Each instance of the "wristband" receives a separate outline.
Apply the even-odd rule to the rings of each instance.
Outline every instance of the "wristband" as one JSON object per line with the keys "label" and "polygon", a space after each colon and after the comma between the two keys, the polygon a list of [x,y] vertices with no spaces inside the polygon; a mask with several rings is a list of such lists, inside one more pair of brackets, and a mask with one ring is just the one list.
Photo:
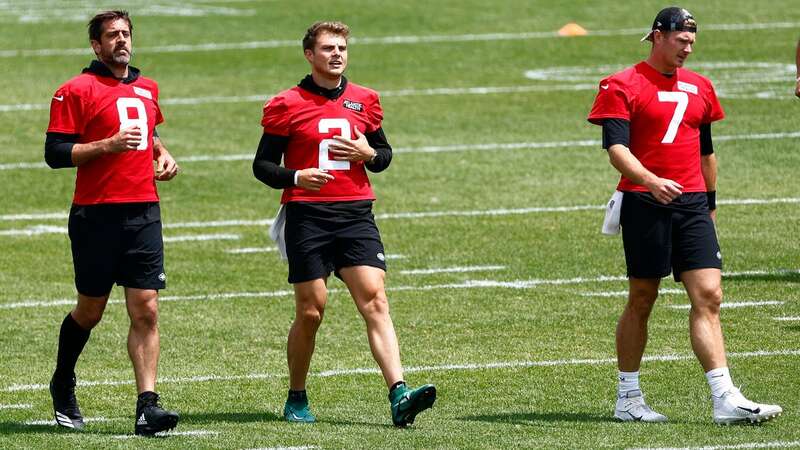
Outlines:
{"label": "wristband", "polygon": [[378,151],[374,149],[373,150],[373,154],[371,157],[368,161],[370,164],[374,162],[377,157],[378,153]]}
{"label": "wristband", "polygon": [[294,185],[296,186],[298,185],[299,171],[300,170],[296,170],[293,175]]}
{"label": "wristband", "polygon": [[707,194],[707,199],[709,210],[712,211],[716,210],[716,191],[709,191],[705,194]]}

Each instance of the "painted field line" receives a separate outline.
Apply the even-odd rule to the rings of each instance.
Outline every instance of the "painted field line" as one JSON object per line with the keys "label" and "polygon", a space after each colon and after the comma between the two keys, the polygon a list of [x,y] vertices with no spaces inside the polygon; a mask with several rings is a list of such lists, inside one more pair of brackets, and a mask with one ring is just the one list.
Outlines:
{"label": "painted field line", "polygon": [[[44,425],[51,425],[55,426],[56,422],[54,418],[48,419],[32,420],[21,422],[25,425],[33,426]],[[85,417],[83,422],[107,422],[123,420],[122,418],[111,419],[103,417]]]}
{"label": "painted field line", "polygon": [[[494,288],[527,289],[549,285],[554,286],[603,282],[626,281],[628,277],[612,275],[602,275],[595,277],[581,277],[561,279],[535,279],[506,281],[494,280],[469,280],[458,283],[412,286],[414,285],[387,286],[386,292],[425,291],[444,289],[475,289]],[[165,295],[158,298],[162,302],[177,301],[206,301],[232,299],[281,297],[294,295],[293,290],[279,290],[275,291],[253,292],[236,292],[188,295]],[[71,305],[75,303],[75,299],[57,299],[53,300],[27,300],[11,303],[0,303],[0,309],[10,309],[44,307]],[[800,274],[800,270],[794,270],[727,272],[722,273],[724,278],[730,278],[742,276],[788,274]],[[327,291],[332,294],[347,293],[346,289],[334,289]],[[108,303],[113,304],[124,303],[124,300],[112,299]]]}
{"label": "painted field line", "polygon": [[0,404],[0,410],[21,409],[31,409],[33,405],[29,404]]}
{"label": "painted field line", "polygon": [[406,275],[420,275],[444,273],[461,273],[472,272],[505,270],[508,267],[500,265],[484,265],[482,266],[470,266],[450,267],[440,268],[418,269],[401,270],[400,273]]}
{"label": "painted field line", "polygon": [[[625,291],[608,291],[590,292],[586,292],[580,293],[581,296],[586,297],[627,297],[629,293],[626,289]],[[682,294],[686,294],[685,290],[673,288],[668,288],[664,289],[659,289],[659,295]]]}
{"label": "painted field line", "polygon": [[238,240],[242,237],[237,234],[201,234],[199,235],[184,235],[163,237],[163,241],[166,243],[181,242],[210,241],[217,240]]}
{"label": "painted field line", "polygon": [[[184,431],[169,431],[156,433],[154,437],[182,436],[197,437],[204,437],[209,438],[218,436],[220,432],[207,430],[188,430]],[[146,436],[130,435],[113,435],[112,438],[117,439],[150,439]]]}
{"label": "painted field line", "polygon": [[788,321],[786,322],[795,321],[800,321],[800,316],[785,316],[783,317],[774,317],[773,320],[778,321]]}
{"label": "painted field line", "polygon": [[[536,39],[564,38],[556,31],[536,31],[532,32],[468,34],[438,35],[401,35],[397,36],[351,37],[349,42],[354,45],[390,45],[471,42],[512,41]],[[136,47],[137,54],[240,50],[249,50],[273,48],[298,47],[301,43],[296,39],[270,40],[222,43],[180,44]],[[91,56],[91,49],[83,48],[14,49],[0,50],[0,57],[57,56],[67,56],[72,55]],[[723,31],[743,31],[769,29],[795,29],[800,27],[799,22],[774,22],[764,23],[712,24],[704,25],[704,30]],[[646,28],[629,28],[631,29],[589,30],[588,36],[616,36],[645,34]]]}
{"label": "painted field line", "polygon": [[[776,301],[769,300],[765,301],[751,301],[731,302],[727,302],[723,301],[720,308],[742,308],[749,307],[772,306],[780,306],[785,303],[782,301]],[[673,309],[683,309],[687,310],[691,308],[691,305],[687,304],[682,304],[680,305],[669,305],[666,307]]]}
{"label": "painted field line", "polygon": [[278,251],[277,247],[247,247],[245,248],[237,248],[229,249],[225,250],[225,253],[234,254],[241,254],[264,253],[269,253]]}
{"label": "painted field line", "polygon": [[[460,144],[437,146],[399,147],[394,149],[393,153],[414,154],[443,153],[470,151],[504,151],[550,149],[555,148],[574,148],[595,147],[600,148],[601,140],[587,140],[547,141],[514,142],[506,143]],[[760,140],[771,140],[792,139],[800,137],[800,131],[793,132],[767,133],[751,133],[747,134],[714,136],[715,141]],[[219,162],[252,161],[253,153],[244,154],[224,155],[200,155],[188,156],[180,158],[180,163],[203,162]],[[0,163],[0,170],[48,169],[48,166],[43,162]],[[27,214],[11,214],[0,216],[1,220],[26,220]]]}
{"label": "painted field line", "polygon": [[647,447],[629,448],[625,450],[724,450],[747,449],[759,449],[782,448],[793,448],[800,447],[800,441],[774,441],[770,442],[757,442],[734,444],[726,444],[691,447]]}
{"label": "painted field line", "polygon": [[[469,363],[415,366],[405,368],[404,372],[446,372],[459,370],[470,371],[476,370],[505,369],[540,367],[548,367],[616,364],[616,357],[601,358],[513,361],[507,361],[483,363]],[[287,373],[255,373],[240,375],[211,375],[188,377],[167,377],[159,379],[159,383],[172,383],[183,384],[199,382],[236,381],[282,378],[287,378]],[[376,367],[363,368],[337,369],[310,373],[311,377],[333,377],[366,374],[379,374],[380,370]],[[771,357],[782,356],[800,356],[800,350],[786,350],[770,351],[759,350],[748,352],[731,352],[726,355],[731,358]],[[692,354],[667,354],[642,357],[645,362],[667,362],[693,360],[697,358]],[[104,380],[100,381],[78,381],[77,385],[82,387],[101,386],[114,386],[135,384],[133,380]],[[5,392],[37,391],[49,389],[49,384],[14,384],[1,390]]]}
{"label": "painted field line", "polygon": [[277,447],[265,447],[245,449],[243,450],[307,450],[316,449],[320,447],[312,445],[310,446],[295,446],[285,447],[281,446]]}

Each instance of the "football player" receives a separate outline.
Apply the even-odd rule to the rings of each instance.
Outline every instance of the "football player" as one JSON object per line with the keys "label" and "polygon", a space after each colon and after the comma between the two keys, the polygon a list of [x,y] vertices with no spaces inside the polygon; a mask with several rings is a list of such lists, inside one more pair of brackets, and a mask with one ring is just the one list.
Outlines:
{"label": "football player", "polygon": [[713,420],[717,423],[755,422],[768,420],[783,412],[780,406],[755,403],[745,398],[733,383],[728,369],[720,321],[722,256],[715,231],[716,160],[711,139],[711,124],[725,117],[712,84],[707,78],[682,67],[695,45],[697,22],[685,8],[669,7],[658,12],[650,31],[642,40],[651,42],[651,52],[646,60],[602,80],[588,120],[603,127],[603,147],[608,150],[610,162],[622,175],[617,190],[623,192],[620,217],[629,283],[628,302],[618,322],[616,340],[619,374],[618,395],[614,416],[623,421],[664,422],[665,416],[652,410],[645,402],[639,383],[639,371],[647,337],[647,324],[662,278],[672,273],[676,281],[682,282],[691,302],[690,329],[691,345],[705,372],[713,399]]}
{"label": "football player", "polygon": [[306,382],[318,328],[322,320],[327,300],[327,280],[332,272],[346,284],[365,323],[370,347],[389,390],[390,409],[394,426],[403,427],[414,422],[416,415],[434,404],[437,389],[431,384],[413,390],[404,383],[397,340],[384,287],[386,265],[384,249],[372,212],[374,196],[366,171],[381,172],[389,166],[393,154],[382,129],[383,112],[376,92],[351,82],[343,76],[347,67],[349,27],[339,22],[317,22],[308,29],[303,41],[304,55],[312,71],[296,86],[277,95],[266,103],[262,117],[263,134],[253,164],[253,175],[268,186],[283,190],[280,214],[273,228],[280,247],[284,245],[289,267],[288,281],[294,286],[296,314],[288,336],[287,354],[290,386],[284,409],[285,420],[292,422],[315,422],[306,393]]}
{"label": "football player", "polygon": [[78,297],[76,306],[65,318],[60,329],[56,367],[49,386],[58,426],[80,430],[84,423],[75,395],[75,365],[93,329],[101,319],[113,284],[123,285],[130,322],[128,352],[133,365],[138,395],[134,430],[137,435],[148,435],[176,427],[179,415],[161,408],[155,386],[159,353],[158,310],[158,292],[165,287],[162,232],[156,181],[168,181],[178,173],[178,166],[156,133],[156,126],[164,121],[158,104],[159,92],[157,84],[129,64],[132,53],[132,23],[126,11],[107,11],[95,15],[88,24],[89,40],[97,58],[80,74],[59,87],[52,98],[44,157],[51,168],[77,167],[76,185],[69,220],[69,231]]}

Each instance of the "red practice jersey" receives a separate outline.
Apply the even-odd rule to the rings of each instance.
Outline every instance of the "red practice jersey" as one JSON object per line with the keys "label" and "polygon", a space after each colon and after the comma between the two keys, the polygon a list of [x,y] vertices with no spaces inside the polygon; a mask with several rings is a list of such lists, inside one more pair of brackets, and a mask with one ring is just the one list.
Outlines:
{"label": "red practice jersey", "polygon": [[158,85],[152,80],[140,76],[128,84],[114,78],[87,71],[63,84],[56,92],[51,102],[48,132],[80,135],[77,143],[88,143],[111,137],[125,127],[138,126],[142,133],[142,144],[135,150],[103,155],[78,167],[73,203],[80,205],[111,203],[158,202],[154,173],[153,132],[156,126],[164,121],[158,103]]}
{"label": "red practice jersey", "polygon": [[373,90],[348,82],[342,95],[333,100],[296,86],[273,97],[264,107],[262,123],[265,133],[290,137],[284,157],[284,166],[289,169],[300,170],[308,168],[326,169],[334,177],[317,192],[295,186],[284,189],[280,203],[294,201],[323,202],[370,200],[375,199],[363,161],[337,161],[328,156],[328,146],[334,136],[341,136],[355,140],[355,126],[364,134],[380,129],[383,116],[378,94]]}
{"label": "red practice jersey", "polygon": [[[630,122],[630,149],[633,155],[650,171],[659,177],[676,181],[684,187],[683,192],[702,192],[706,190],[700,163],[700,126],[723,119],[724,114],[711,82],[706,78],[687,69],[678,68],[672,76],[665,76],[643,61],[636,65],[604,79],[600,83],[598,93],[588,119],[591,123],[602,125],[604,119],[624,119]],[[634,183],[623,176],[617,190],[648,192],[647,188]]]}

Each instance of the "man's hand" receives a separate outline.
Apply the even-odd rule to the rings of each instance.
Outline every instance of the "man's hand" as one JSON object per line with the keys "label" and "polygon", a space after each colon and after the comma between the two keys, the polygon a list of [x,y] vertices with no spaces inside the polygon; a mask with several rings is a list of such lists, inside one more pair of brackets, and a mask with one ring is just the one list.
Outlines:
{"label": "man's hand", "polygon": [[334,179],[334,177],[328,173],[317,168],[309,168],[307,169],[299,170],[297,177],[297,186],[301,187],[307,190],[315,191],[319,191],[325,184]]}
{"label": "man's hand", "polygon": [[374,157],[376,151],[370,147],[364,134],[356,126],[354,128],[356,139],[354,140],[348,139],[341,136],[334,136],[333,139],[335,141],[330,143],[328,148],[333,160],[360,161],[368,161]]}
{"label": "man's hand", "polygon": [[171,155],[165,148],[161,147],[160,153],[156,159],[156,170],[155,179],[159,181],[169,181],[177,175],[180,169],[177,163]]}
{"label": "man's hand", "polygon": [[656,178],[651,182],[650,182],[645,185],[656,200],[663,204],[668,204],[682,193],[683,186],[673,180],[662,178]]}
{"label": "man's hand", "polygon": [[715,210],[710,211],[710,216],[713,222],[716,224],[717,212],[716,208]]}
{"label": "man's hand", "polygon": [[115,153],[120,153],[125,151],[134,150],[141,144],[142,138],[141,129],[137,126],[132,126],[121,130],[113,136],[108,139],[108,151]]}

